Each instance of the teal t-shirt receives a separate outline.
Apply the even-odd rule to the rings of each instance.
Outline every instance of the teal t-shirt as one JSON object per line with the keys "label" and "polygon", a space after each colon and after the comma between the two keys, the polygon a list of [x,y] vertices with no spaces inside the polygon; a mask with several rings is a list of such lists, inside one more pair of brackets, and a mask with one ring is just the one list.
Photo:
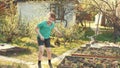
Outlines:
{"label": "teal t-shirt", "polygon": [[[45,39],[48,39],[50,36],[51,32],[54,27],[54,25],[53,21],[51,25],[49,25],[48,26],[47,21],[42,21],[42,22],[37,25],[37,26],[39,29],[39,31]],[[38,36],[39,38],[39,35]]]}

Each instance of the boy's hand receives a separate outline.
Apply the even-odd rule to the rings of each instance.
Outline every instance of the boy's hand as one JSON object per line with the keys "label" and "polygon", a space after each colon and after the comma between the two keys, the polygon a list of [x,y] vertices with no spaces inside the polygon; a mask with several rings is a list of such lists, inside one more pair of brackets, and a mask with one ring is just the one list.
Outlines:
{"label": "boy's hand", "polygon": [[43,42],[44,41],[44,37],[42,36],[40,36],[40,38]]}
{"label": "boy's hand", "polygon": [[58,33],[58,37],[63,37],[62,33]]}
{"label": "boy's hand", "polygon": [[61,36],[63,36],[63,34],[61,33],[58,34]]}
{"label": "boy's hand", "polygon": [[59,37],[62,37],[63,35],[57,28],[56,26],[54,29],[57,33],[58,38]]}
{"label": "boy's hand", "polygon": [[39,31],[38,27],[36,27],[36,31],[39,35],[41,40],[44,41],[44,38]]}

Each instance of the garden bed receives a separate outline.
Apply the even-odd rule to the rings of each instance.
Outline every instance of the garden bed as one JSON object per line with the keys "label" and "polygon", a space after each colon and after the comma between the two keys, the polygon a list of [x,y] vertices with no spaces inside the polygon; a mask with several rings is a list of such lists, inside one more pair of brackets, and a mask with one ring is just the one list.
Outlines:
{"label": "garden bed", "polygon": [[58,66],[57,68],[119,68],[120,66],[120,62],[116,59],[117,60],[113,59],[115,60],[107,58],[103,58],[89,57],[82,57],[78,56],[80,57],[76,56],[66,56]]}
{"label": "garden bed", "polygon": [[25,48],[18,47],[4,44],[1,44],[0,47],[0,55],[8,56],[13,55],[17,55],[21,53],[28,52],[29,52],[31,51]]}
{"label": "garden bed", "polygon": [[66,56],[58,66],[57,68],[120,68],[120,47],[118,46],[114,46],[102,44],[98,43],[100,44],[93,45],[95,44],[87,44],[81,47],[70,56]]}
{"label": "garden bed", "polygon": [[[81,47],[72,55],[90,55],[94,57],[94,56],[103,57],[101,56],[111,58],[113,57],[114,58],[120,58],[120,47],[118,46],[111,46],[103,44],[99,45],[101,46],[97,45],[87,45],[89,44],[85,45],[87,46]],[[95,47],[94,48],[94,46],[95,46]]]}

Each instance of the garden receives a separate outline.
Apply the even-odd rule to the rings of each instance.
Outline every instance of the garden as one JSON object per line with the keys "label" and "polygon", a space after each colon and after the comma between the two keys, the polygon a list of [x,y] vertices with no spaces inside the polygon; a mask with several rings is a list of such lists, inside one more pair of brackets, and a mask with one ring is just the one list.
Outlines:
{"label": "garden", "polygon": [[[38,68],[37,61],[38,63],[38,57],[39,47],[37,41],[37,34],[35,30],[37,24],[44,20],[48,19],[47,18],[46,16],[49,11],[53,11],[56,15],[55,25],[61,33],[62,34],[60,37],[58,33],[53,30],[51,33],[50,38],[50,43],[52,54],[52,62],[53,68],[120,68],[120,27],[119,29],[120,23],[119,10],[120,6],[119,5],[120,1],[116,0],[108,0],[110,1],[104,0],[54,0],[4,0],[0,0],[0,68]],[[42,68],[49,68],[48,64],[47,63],[47,54],[46,50],[44,51],[42,62]]]}

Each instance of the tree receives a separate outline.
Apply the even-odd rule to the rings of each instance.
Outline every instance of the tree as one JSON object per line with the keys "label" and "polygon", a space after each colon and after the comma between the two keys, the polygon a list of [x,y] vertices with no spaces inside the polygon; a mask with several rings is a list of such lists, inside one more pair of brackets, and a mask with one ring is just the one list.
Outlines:
{"label": "tree", "polygon": [[[105,15],[106,19],[109,20],[112,25],[112,26],[114,29],[114,41],[115,43],[118,36],[119,38],[120,34],[120,27],[119,29],[120,25],[120,18],[118,17],[119,15],[117,17],[116,11],[117,13],[120,11],[116,10],[119,6],[118,5],[118,1],[116,0],[111,1],[113,0],[108,1],[110,0],[102,0],[96,1],[98,0],[92,0],[92,1],[94,5],[94,7],[95,7],[101,12]],[[99,4],[99,2],[100,2],[100,3]],[[102,5],[101,6],[101,4],[102,4]]]}

